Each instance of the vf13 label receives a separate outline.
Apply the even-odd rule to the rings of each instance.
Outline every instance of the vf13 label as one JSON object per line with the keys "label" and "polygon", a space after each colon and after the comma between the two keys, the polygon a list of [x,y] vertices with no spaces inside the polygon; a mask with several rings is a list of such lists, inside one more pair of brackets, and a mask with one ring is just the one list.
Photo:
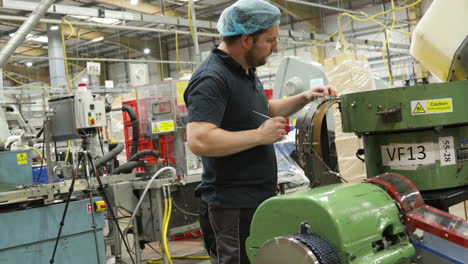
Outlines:
{"label": "vf13 label", "polygon": [[434,143],[431,142],[427,143],[405,144],[396,144],[382,145],[381,150],[383,166],[397,166],[420,165],[424,165],[431,164],[435,163]]}

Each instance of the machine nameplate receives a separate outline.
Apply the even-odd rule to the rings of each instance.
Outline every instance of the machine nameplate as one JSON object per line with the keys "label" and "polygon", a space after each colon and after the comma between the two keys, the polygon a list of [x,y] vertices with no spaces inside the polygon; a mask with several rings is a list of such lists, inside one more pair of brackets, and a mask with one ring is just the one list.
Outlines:
{"label": "machine nameplate", "polygon": [[447,136],[449,137],[439,137],[439,146],[440,160],[441,166],[445,166],[457,164],[456,163],[455,151],[454,146],[454,140],[452,136]]}
{"label": "machine nameplate", "polygon": [[381,146],[382,160],[383,166],[396,166],[419,165],[426,165],[435,163],[434,143],[430,142],[428,143],[406,144],[395,144],[383,145]]}
{"label": "machine nameplate", "polygon": [[415,115],[436,114],[453,112],[453,107],[452,98],[443,98],[445,99],[441,99],[421,100],[411,101],[411,115]]}

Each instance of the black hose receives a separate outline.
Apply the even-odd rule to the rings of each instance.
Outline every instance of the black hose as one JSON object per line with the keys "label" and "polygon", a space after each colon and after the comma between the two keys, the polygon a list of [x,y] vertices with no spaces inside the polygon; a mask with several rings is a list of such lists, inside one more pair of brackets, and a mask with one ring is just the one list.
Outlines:
{"label": "black hose", "polygon": [[131,173],[131,171],[135,168],[139,167],[143,167],[145,164],[145,162],[140,160],[136,161],[130,161],[120,166],[113,171],[112,171],[111,175],[114,175],[124,173]]}
{"label": "black hose", "polygon": [[132,123],[132,144],[131,151],[130,155],[131,157],[136,154],[138,150],[139,132],[139,123],[135,112],[133,108],[127,105],[122,105],[122,111],[127,112],[129,116]]}
{"label": "black hose", "polygon": [[159,158],[160,153],[159,152],[159,151],[149,149],[145,149],[138,152],[129,159],[129,161],[136,161],[144,157],[148,156],[152,156],[156,158],[156,159]]}
{"label": "black hose", "polygon": [[111,143],[109,145],[112,150],[107,153],[101,158],[95,161],[94,162],[94,166],[95,164],[96,168],[100,167],[104,165],[109,161],[111,160],[119,154],[121,153],[124,148],[124,145],[121,143]]}

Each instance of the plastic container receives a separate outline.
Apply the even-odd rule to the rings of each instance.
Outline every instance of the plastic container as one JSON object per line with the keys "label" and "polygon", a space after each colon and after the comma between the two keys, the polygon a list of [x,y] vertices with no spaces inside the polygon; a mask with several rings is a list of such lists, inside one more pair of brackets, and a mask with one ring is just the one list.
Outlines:
{"label": "plastic container", "polygon": [[468,36],[468,5],[468,1],[464,0],[434,0],[431,5],[417,25],[414,31],[411,43],[410,54],[414,57],[431,72],[443,81],[447,81],[455,54]]}

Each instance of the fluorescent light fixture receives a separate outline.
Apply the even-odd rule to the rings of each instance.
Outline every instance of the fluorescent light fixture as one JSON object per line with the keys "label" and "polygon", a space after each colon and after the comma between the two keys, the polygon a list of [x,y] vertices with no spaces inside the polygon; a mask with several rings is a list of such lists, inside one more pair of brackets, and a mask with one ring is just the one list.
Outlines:
{"label": "fluorescent light fixture", "polygon": [[50,30],[55,31],[59,29],[59,26],[57,25],[52,25],[50,28]]}
{"label": "fluorescent light fixture", "polygon": [[86,82],[84,83],[88,82],[88,78],[82,78],[82,82]]}
{"label": "fluorescent light fixture", "polygon": [[[31,34],[27,34],[26,38],[24,39],[27,41],[34,41],[43,43],[47,43],[48,41],[48,37],[46,36],[35,36]],[[12,37],[17,33],[12,33],[8,36]]]}
{"label": "fluorescent light fixture", "polygon": [[146,54],[149,54],[150,53],[150,49],[148,48],[146,48],[142,51]]}
{"label": "fluorescent light fixture", "polygon": [[31,62],[27,62],[26,65],[28,67],[32,67],[33,65],[33,63]]}
{"label": "fluorescent light fixture", "polygon": [[92,21],[97,23],[106,24],[120,24],[120,20],[112,18],[98,18],[92,17],[94,18],[89,18],[88,21]]}
{"label": "fluorescent light fixture", "polygon": [[138,4],[139,0],[130,0],[130,4],[133,5],[134,5]]}
{"label": "fluorescent light fixture", "polygon": [[96,38],[91,40],[91,42],[98,42],[103,40],[105,38],[101,36],[101,37]]}

